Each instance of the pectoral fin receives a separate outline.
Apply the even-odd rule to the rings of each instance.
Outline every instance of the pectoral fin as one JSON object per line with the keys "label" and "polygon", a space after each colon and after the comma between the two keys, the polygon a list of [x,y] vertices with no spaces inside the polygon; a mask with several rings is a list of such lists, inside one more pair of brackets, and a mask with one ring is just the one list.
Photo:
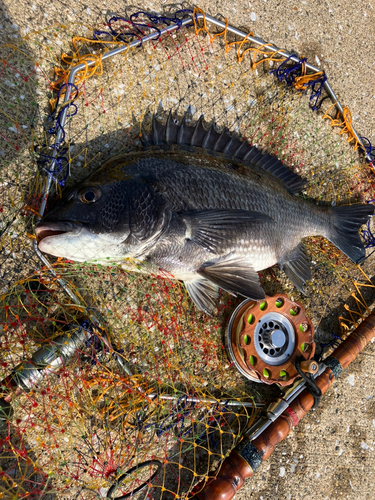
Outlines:
{"label": "pectoral fin", "polygon": [[198,271],[198,273],[218,286],[230,293],[237,294],[256,300],[260,300],[265,298],[265,294],[259,282],[259,277],[253,266],[246,260],[235,256],[233,257],[227,256],[215,262],[205,262]]}
{"label": "pectoral fin", "polygon": [[193,281],[189,281],[185,282],[186,287],[191,298],[197,307],[199,309],[205,312],[210,315],[213,315],[215,310],[216,304],[216,299],[219,297],[218,286],[204,278],[200,278]]}
{"label": "pectoral fin", "polygon": [[215,209],[212,210],[185,212],[179,214],[181,218],[186,224],[186,237],[210,252],[217,253],[229,237],[233,237],[234,232],[239,238],[243,230],[247,230],[255,225],[268,222],[274,222],[272,218],[265,214],[260,212],[252,212],[244,210],[223,210]]}
{"label": "pectoral fin", "polygon": [[280,266],[287,276],[300,292],[304,293],[303,285],[306,281],[311,278],[311,270],[305,253],[303,248],[300,243],[294,250],[284,257],[284,262],[280,263]]}

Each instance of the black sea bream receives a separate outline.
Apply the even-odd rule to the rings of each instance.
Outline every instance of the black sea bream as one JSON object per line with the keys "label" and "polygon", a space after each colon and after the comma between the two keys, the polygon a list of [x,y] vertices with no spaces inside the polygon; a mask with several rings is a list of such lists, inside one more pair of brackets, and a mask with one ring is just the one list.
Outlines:
{"label": "black sea bream", "polygon": [[256,272],[278,264],[299,290],[310,276],[310,268],[301,244],[301,238],[314,235],[323,235],[357,264],[364,259],[365,253],[358,231],[374,212],[374,206],[364,204],[336,207],[319,207],[295,195],[303,188],[304,180],[288,168],[276,157],[261,152],[255,147],[225,132],[219,134],[213,126],[207,131],[200,120],[193,126],[188,126],[185,119],[178,126],[170,115],[165,126],[153,119],[152,135],[143,134],[146,150],[113,158],[82,182],[69,190],[36,228],[40,251],[80,262],[93,261],[105,264],[120,263],[129,257],[149,263],[151,268],[161,268],[184,282],[191,297],[198,308],[212,314],[219,288],[254,299],[261,299],[265,296]]}

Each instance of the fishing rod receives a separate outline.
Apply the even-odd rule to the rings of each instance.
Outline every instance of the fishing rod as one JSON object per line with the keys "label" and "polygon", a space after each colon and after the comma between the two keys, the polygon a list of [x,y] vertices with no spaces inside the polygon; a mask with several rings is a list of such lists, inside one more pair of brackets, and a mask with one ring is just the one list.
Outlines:
{"label": "fishing rod", "polygon": [[[262,464],[273,452],[276,445],[285,439],[292,430],[314,405],[316,401],[316,393],[306,388],[309,384],[304,381],[294,389],[282,400],[265,419],[246,431],[241,441],[231,452],[218,469],[207,478],[196,485],[193,490],[191,499],[198,500],[231,500],[243,485],[246,479],[252,477]],[[337,377],[355,360],[358,355],[375,336],[375,311],[356,328],[354,332],[337,347],[319,366],[314,379],[316,387],[323,395],[330,388]]]}

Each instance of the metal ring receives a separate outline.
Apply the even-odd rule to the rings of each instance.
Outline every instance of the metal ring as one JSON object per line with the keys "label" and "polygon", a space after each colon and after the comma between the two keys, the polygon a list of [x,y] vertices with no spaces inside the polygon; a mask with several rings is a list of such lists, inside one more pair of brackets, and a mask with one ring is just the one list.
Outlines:
{"label": "metal ring", "polygon": [[245,304],[250,303],[255,301],[252,299],[247,299],[240,303],[232,314],[227,328],[227,346],[229,353],[231,359],[234,364],[239,372],[247,379],[257,383],[263,383],[256,375],[252,376],[252,374],[248,371],[244,370],[237,360],[233,350],[232,343],[232,333],[231,329],[238,312]]}
{"label": "metal ring", "polygon": [[[115,500],[124,500],[131,497],[142,490],[148,485],[150,481],[152,481],[159,471],[162,465],[161,461],[155,460],[150,460],[141,463],[134,467],[130,469],[120,476],[109,489],[107,493],[107,498]],[[155,464],[157,464],[157,469],[150,478],[134,490],[124,495],[117,497],[112,497],[112,494],[114,494],[121,483],[126,478],[131,475],[135,472],[139,470]]]}

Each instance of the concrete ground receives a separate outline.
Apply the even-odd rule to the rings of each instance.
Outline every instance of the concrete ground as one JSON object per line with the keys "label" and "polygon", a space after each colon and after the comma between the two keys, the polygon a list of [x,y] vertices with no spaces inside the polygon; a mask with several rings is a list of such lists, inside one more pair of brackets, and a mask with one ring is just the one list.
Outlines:
{"label": "concrete ground", "polygon": [[[247,482],[236,498],[260,500],[294,500],[301,498],[318,500],[335,499],[374,499],[375,493],[375,343],[371,343],[323,399],[321,405],[308,415],[262,467],[254,479]],[[374,32],[375,18],[375,1],[359,0],[260,0],[229,2],[208,0],[200,6],[209,14],[226,16],[231,24],[238,27],[245,26],[275,45],[308,57],[309,61],[325,70],[331,84],[343,103],[351,110],[354,124],[360,135],[375,140]],[[161,12],[167,1],[148,1],[135,7],[124,1],[104,1],[95,6],[80,0],[67,2],[42,0],[20,1],[3,0],[0,4],[0,39],[23,33],[25,29],[37,29],[51,24],[57,19],[60,23],[76,21],[94,23],[104,19],[109,11],[118,13],[153,9]]]}

